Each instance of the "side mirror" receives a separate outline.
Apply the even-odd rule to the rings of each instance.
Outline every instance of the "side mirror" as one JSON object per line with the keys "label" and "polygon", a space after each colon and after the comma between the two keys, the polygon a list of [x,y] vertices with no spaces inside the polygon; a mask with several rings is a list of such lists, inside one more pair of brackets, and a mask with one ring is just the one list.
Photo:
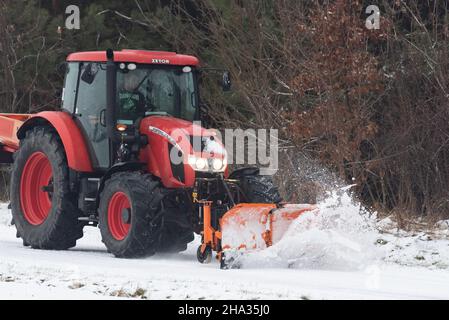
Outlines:
{"label": "side mirror", "polygon": [[222,88],[224,92],[227,92],[231,90],[232,85],[230,73],[229,71],[225,71],[223,74],[222,81]]}
{"label": "side mirror", "polygon": [[95,78],[95,77],[99,70],[98,71],[98,66],[91,63],[89,63],[86,67],[82,75],[81,76],[81,80],[89,84],[92,84]]}

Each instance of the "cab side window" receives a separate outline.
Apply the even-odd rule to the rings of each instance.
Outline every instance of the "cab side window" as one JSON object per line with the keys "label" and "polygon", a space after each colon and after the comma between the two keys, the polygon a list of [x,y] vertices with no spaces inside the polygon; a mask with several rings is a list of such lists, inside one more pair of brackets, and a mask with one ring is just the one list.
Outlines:
{"label": "cab side window", "polygon": [[79,62],[71,62],[66,64],[66,72],[65,76],[64,87],[62,97],[62,108],[72,113],[73,113],[75,105],[76,95],[76,89],[78,80],[79,66]]}
{"label": "cab side window", "polygon": [[106,66],[99,63],[83,63],[81,67],[78,98],[77,101],[77,113],[79,113],[94,116],[98,116],[102,110],[106,108],[106,94],[105,90],[106,86]]}

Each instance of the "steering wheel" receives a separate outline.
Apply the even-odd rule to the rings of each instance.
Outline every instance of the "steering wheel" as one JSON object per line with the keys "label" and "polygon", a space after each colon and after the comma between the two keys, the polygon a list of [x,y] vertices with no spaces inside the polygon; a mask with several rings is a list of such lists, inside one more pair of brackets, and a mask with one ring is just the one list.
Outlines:
{"label": "steering wheel", "polygon": [[147,74],[141,81],[136,88],[135,88],[133,92],[137,94],[138,93],[140,88],[148,77],[149,77],[149,74]]}

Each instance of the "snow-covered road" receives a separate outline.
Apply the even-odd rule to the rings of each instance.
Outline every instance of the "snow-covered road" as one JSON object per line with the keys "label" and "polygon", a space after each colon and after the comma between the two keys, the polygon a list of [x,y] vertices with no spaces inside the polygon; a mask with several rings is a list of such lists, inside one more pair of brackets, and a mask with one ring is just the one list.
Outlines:
{"label": "snow-covered road", "polygon": [[208,265],[200,265],[196,260],[195,254],[197,243],[191,244],[187,252],[177,255],[158,255],[147,259],[133,260],[116,259],[103,248],[98,229],[86,228],[84,237],[78,243],[77,247],[68,251],[49,251],[35,250],[22,246],[21,240],[15,238],[15,228],[7,223],[10,217],[5,205],[1,204],[0,209],[0,299],[28,298],[33,299],[106,299],[118,297],[122,298],[175,299],[449,299],[449,271],[445,269],[431,269],[420,267],[407,267],[389,263],[380,263],[368,264],[363,269],[346,271],[327,269],[313,270],[305,268],[297,269],[273,268],[249,268],[237,270],[220,270],[217,262]]}

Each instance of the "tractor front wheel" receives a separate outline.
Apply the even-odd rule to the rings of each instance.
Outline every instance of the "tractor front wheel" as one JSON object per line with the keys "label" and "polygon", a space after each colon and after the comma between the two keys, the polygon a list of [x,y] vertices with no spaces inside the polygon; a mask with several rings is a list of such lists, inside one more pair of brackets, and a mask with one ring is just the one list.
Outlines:
{"label": "tractor front wheel", "polygon": [[244,200],[249,203],[278,203],[282,202],[282,198],[278,190],[270,176],[252,175],[248,175],[240,178],[240,183],[244,196]]}
{"label": "tractor front wheel", "polygon": [[117,257],[124,258],[133,258],[153,255],[156,251],[160,240],[163,221],[161,203],[163,196],[161,192],[160,184],[149,175],[138,172],[122,172],[114,175],[107,181],[100,197],[99,216],[99,224],[103,241],[109,251]]}

